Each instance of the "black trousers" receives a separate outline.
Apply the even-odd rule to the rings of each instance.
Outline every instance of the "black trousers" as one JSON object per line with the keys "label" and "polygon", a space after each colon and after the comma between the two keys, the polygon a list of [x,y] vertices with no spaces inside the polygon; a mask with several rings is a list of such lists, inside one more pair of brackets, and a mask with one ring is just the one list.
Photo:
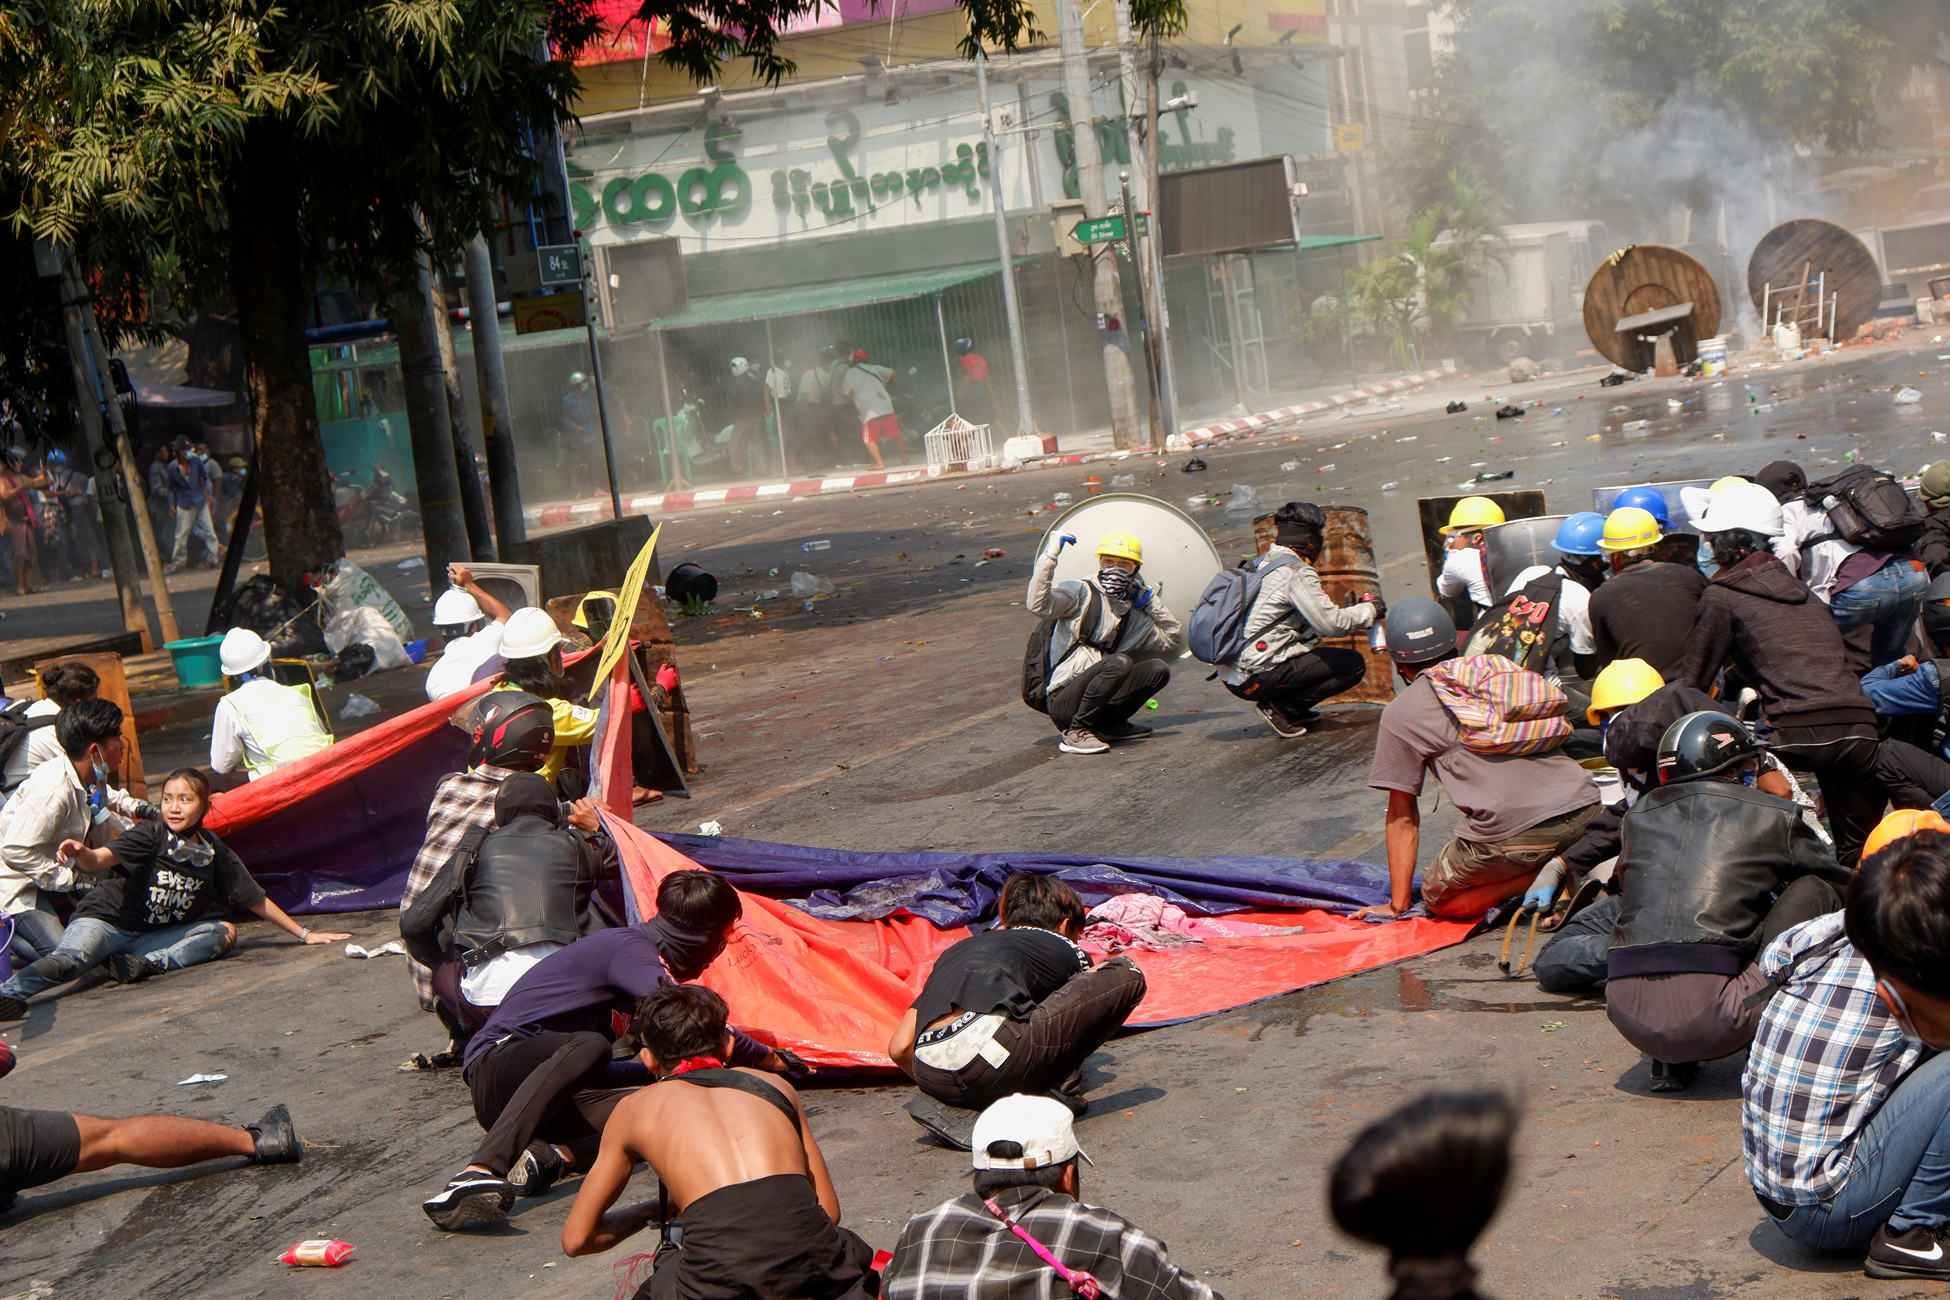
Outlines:
{"label": "black trousers", "polygon": [[1875,769],[1876,780],[1897,808],[1912,809],[1927,808],[1946,793],[1950,793],[1950,762],[1921,748],[1899,740],[1884,740],[1879,744]]}
{"label": "black trousers", "polygon": [[1251,674],[1242,685],[1227,685],[1227,689],[1237,697],[1259,705],[1268,705],[1291,717],[1304,715],[1321,701],[1343,693],[1363,681],[1367,666],[1366,656],[1342,647],[1323,646],[1282,662],[1262,673]]}
{"label": "black trousers", "polygon": [[589,1169],[599,1148],[603,1126],[616,1105],[635,1089],[603,1087],[613,1045],[599,1033],[549,1033],[511,1038],[493,1047],[476,1059],[466,1075],[478,1121],[487,1132],[470,1161],[504,1176],[528,1145],[538,1139],[569,1147],[579,1169]]}
{"label": "black trousers", "polygon": [[1093,730],[1126,722],[1138,709],[1170,680],[1169,670],[1161,663],[1152,659],[1134,660],[1124,653],[1111,654],[1048,695],[1049,716],[1061,731],[1076,728]]}
{"label": "black trousers", "polygon": [[1120,955],[1075,976],[1036,1007],[1027,1021],[1005,1020],[993,1040],[1008,1053],[999,1067],[980,1056],[952,1072],[914,1061],[914,1080],[926,1095],[951,1106],[979,1111],[1002,1097],[1017,1093],[1036,1094],[1055,1088],[1070,1089],[1085,1060],[1120,1028],[1145,994],[1146,982],[1142,971],[1128,958]]}
{"label": "black trousers", "polygon": [[1876,773],[1880,743],[1872,723],[1839,724],[1810,727],[1781,727],[1774,731],[1770,748],[1791,770],[1812,772],[1825,799],[1839,864],[1852,868],[1857,864],[1863,843],[1879,821],[1889,798]]}

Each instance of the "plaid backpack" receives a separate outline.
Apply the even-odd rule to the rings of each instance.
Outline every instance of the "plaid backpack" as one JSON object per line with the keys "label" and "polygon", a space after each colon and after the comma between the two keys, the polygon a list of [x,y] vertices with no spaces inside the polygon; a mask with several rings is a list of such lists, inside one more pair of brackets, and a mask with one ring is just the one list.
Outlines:
{"label": "plaid backpack", "polygon": [[1537,673],[1521,668],[1502,655],[1467,655],[1439,663],[1428,671],[1436,697],[1457,725],[1464,747],[1476,753],[1517,756],[1538,754],[1559,748],[1570,735],[1573,727],[1565,715],[1569,704],[1563,692]]}

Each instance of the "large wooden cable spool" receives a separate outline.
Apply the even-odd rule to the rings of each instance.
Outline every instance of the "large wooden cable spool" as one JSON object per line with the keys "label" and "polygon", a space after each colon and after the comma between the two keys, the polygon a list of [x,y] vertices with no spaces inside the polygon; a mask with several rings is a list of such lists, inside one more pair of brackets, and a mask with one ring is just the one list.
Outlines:
{"label": "large wooden cable spool", "polygon": [[1747,266],[1747,286],[1757,312],[1765,308],[1768,317],[1760,322],[1764,331],[1774,324],[1774,306],[1785,294],[1791,310],[1804,300],[1811,308],[1817,291],[1833,299],[1831,337],[1837,340],[1852,338],[1859,327],[1873,318],[1880,298],[1881,276],[1871,252],[1854,234],[1836,223],[1818,218],[1796,218],[1775,226],[1757,243]]}
{"label": "large wooden cable spool", "polygon": [[1711,274],[1700,262],[1678,248],[1645,243],[1623,249],[1597,268],[1586,287],[1583,310],[1586,333],[1597,351],[1616,366],[1637,372],[1651,368],[1646,350],[1633,336],[1617,331],[1618,323],[1651,313],[1666,312],[1690,302],[1691,310],[1678,324],[1677,352],[1682,363],[1695,357],[1698,340],[1718,334],[1721,315],[1720,297]]}

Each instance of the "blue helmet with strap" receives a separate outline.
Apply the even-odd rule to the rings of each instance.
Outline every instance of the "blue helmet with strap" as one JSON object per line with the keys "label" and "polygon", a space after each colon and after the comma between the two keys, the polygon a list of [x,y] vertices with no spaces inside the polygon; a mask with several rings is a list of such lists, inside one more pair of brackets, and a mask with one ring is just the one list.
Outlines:
{"label": "blue helmet with strap", "polygon": [[1619,494],[1612,506],[1613,510],[1625,507],[1635,507],[1647,511],[1658,522],[1661,532],[1669,531],[1671,524],[1669,512],[1663,493],[1655,486],[1641,485],[1629,488]]}
{"label": "blue helmet with strap", "polygon": [[1598,543],[1603,534],[1605,516],[1595,512],[1586,511],[1571,514],[1561,523],[1552,545],[1560,554],[1583,557],[1595,557],[1602,553]]}

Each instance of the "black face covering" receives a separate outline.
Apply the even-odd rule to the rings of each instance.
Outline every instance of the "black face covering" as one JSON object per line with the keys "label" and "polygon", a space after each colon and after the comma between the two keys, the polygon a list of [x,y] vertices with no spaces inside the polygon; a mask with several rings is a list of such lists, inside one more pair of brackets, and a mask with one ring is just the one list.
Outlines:
{"label": "black face covering", "polygon": [[672,978],[680,983],[696,979],[723,950],[724,946],[720,933],[693,929],[662,917],[655,917],[641,923],[641,929],[655,944]]}
{"label": "black face covering", "polygon": [[540,817],[560,829],[560,805],[554,791],[545,780],[533,773],[523,772],[506,778],[498,789],[495,801],[496,826],[505,827],[518,817],[528,815]]}
{"label": "black face covering", "polygon": [[1317,554],[1324,542],[1321,532],[1302,526],[1279,524],[1276,533],[1276,543],[1293,551],[1311,560]]}

